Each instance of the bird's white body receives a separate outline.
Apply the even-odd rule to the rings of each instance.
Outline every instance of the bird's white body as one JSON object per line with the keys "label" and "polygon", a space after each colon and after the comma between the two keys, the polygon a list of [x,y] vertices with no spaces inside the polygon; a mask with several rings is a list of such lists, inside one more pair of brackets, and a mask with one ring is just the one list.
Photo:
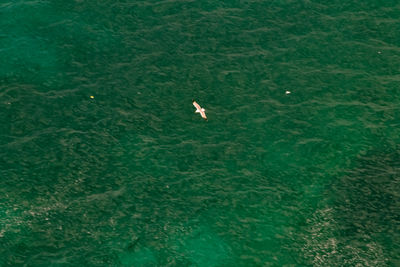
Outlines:
{"label": "bird's white body", "polygon": [[201,117],[206,120],[207,120],[206,113],[205,115],[205,110],[204,108],[200,108],[202,107],[195,101],[193,101],[193,104],[196,109],[195,113],[200,113]]}

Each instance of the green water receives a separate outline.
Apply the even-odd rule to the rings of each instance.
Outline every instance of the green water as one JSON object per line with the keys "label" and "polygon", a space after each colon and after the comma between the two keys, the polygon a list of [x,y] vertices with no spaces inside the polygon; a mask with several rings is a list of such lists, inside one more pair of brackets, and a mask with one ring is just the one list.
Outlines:
{"label": "green water", "polygon": [[[400,5],[398,1],[357,0],[196,1],[136,1],[130,0],[46,1],[2,0],[0,7],[0,266],[365,266],[400,266],[400,33],[399,29]],[[207,110],[208,122],[195,113],[191,100],[195,99]]]}

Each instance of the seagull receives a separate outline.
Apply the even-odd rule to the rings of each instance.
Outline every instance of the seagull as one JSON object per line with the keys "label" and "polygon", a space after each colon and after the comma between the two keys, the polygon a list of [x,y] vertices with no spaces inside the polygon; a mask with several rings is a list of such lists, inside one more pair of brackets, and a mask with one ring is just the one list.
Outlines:
{"label": "seagull", "polygon": [[202,108],[201,107],[197,102],[193,100],[193,104],[196,109],[195,113],[200,113],[200,114],[203,119],[207,120],[206,113],[205,115],[205,110],[206,109]]}

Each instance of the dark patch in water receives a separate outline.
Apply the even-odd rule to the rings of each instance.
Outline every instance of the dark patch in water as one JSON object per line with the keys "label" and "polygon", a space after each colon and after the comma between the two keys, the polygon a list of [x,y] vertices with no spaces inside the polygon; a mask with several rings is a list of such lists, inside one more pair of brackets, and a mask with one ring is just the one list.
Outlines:
{"label": "dark patch in water", "polygon": [[[347,245],[358,251],[359,263],[370,263],[380,259],[392,264],[399,259],[399,247],[393,251],[393,247],[400,239],[399,229],[400,215],[400,149],[388,149],[384,146],[382,149],[370,151],[365,155],[359,156],[357,167],[349,171],[336,183],[331,187],[331,193],[334,197],[334,214],[337,225],[337,235],[343,246]],[[346,258],[356,258],[355,254],[352,254],[349,249]],[[384,255],[377,251],[381,249]],[[375,247],[381,247],[377,250]]]}

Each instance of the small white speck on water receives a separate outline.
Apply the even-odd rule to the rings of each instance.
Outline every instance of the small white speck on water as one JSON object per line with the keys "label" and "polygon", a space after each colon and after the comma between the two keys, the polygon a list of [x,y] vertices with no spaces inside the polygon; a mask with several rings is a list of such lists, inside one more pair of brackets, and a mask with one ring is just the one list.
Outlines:
{"label": "small white speck on water", "polygon": [[381,51],[378,51],[378,54],[381,54]]}
{"label": "small white speck on water", "polygon": [[287,90],[285,92],[286,95],[291,94],[291,92]]}

